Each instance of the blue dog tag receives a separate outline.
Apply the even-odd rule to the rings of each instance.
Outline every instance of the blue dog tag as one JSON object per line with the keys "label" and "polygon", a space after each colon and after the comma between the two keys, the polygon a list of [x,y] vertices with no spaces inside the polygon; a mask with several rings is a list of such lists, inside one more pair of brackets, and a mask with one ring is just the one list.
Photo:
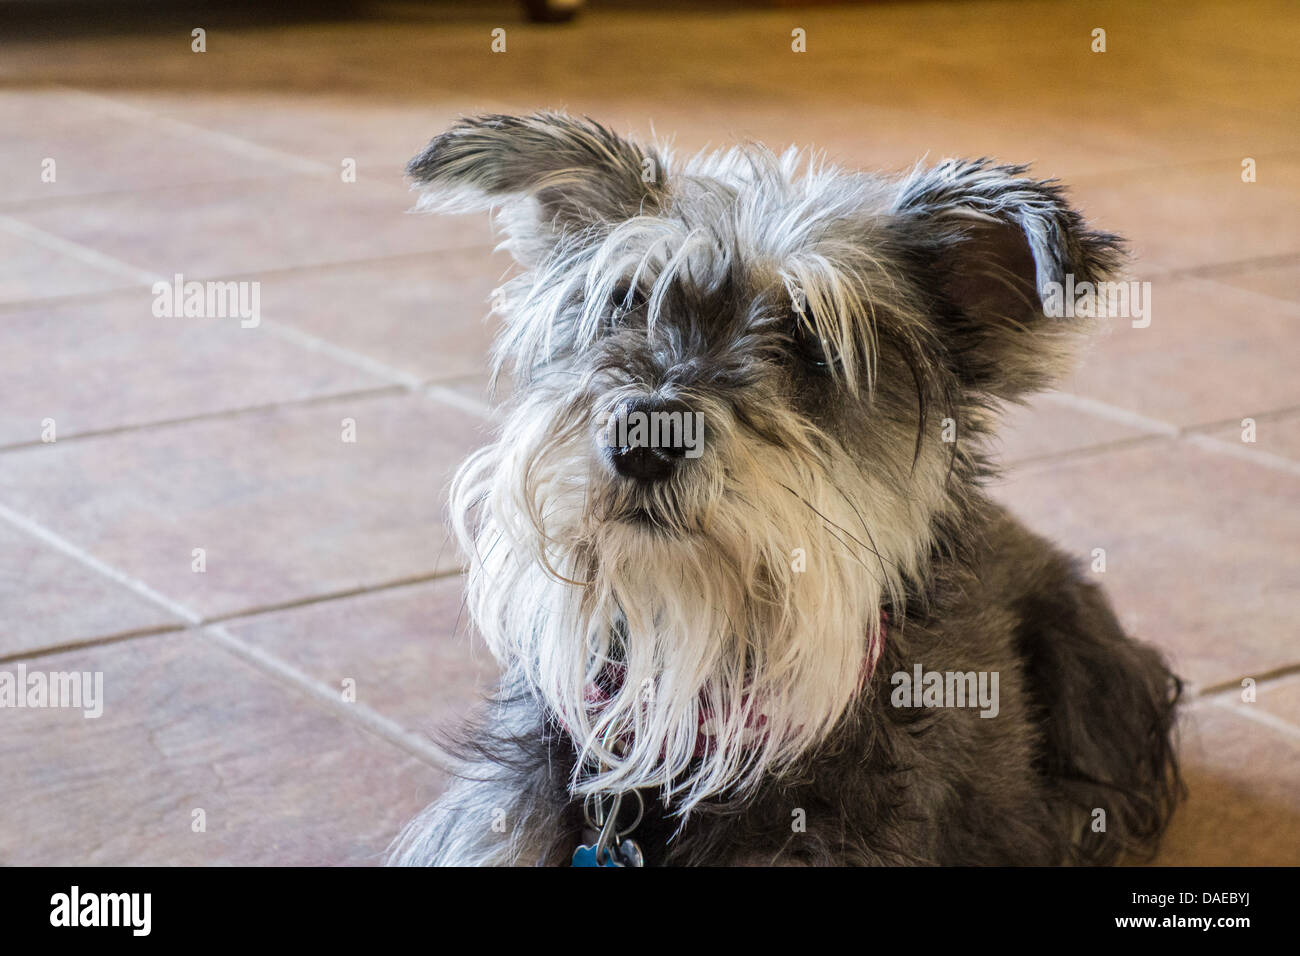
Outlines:
{"label": "blue dog tag", "polygon": [[598,860],[597,845],[580,845],[574,853],[571,865],[577,867],[631,867],[638,868],[644,866],[642,851],[635,840],[624,840],[617,852],[607,848]]}
{"label": "blue dog tag", "polygon": [[622,863],[616,861],[613,854],[607,848],[603,853],[603,860],[598,858],[597,845],[580,845],[574,852],[571,865],[575,867],[623,867]]}

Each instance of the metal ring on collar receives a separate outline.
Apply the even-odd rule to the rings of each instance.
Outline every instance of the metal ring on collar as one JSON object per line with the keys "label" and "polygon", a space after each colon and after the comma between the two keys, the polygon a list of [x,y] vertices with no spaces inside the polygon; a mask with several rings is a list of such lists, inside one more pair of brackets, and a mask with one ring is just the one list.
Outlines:
{"label": "metal ring on collar", "polygon": [[[603,837],[609,832],[617,842],[634,830],[643,821],[645,808],[644,799],[639,790],[614,792],[611,796],[612,803],[608,817],[605,812],[604,801],[606,797],[598,793],[587,794],[583,803],[584,818],[588,826],[599,831]],[[634,819],[626,826],[615,830],[618,815],[621,809],[623,799],[626,794],[630,794],[636,800],[636,811]],[[596,808],[595,819],[593,819],[593,802]]]}

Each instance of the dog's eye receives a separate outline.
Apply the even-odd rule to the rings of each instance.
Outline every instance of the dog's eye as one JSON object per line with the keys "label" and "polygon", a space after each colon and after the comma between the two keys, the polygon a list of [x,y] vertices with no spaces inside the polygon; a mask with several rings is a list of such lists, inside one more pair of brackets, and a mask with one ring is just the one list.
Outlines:
{"label": "dog's eye", "polygon": [[609,326],[617,326],[622,318],[644,306],[645,299],[640,289],[627,282],[621,282],[615,288],[610,298]]}
{"label": "dog's eye", "polygon": [[833,344],[819,337],[810,317],[792,311],[791,316],[792,327],[791,334],[795,355],[810,369],[823,374],[829,374],[833,365],[838,364],[839,358]]}

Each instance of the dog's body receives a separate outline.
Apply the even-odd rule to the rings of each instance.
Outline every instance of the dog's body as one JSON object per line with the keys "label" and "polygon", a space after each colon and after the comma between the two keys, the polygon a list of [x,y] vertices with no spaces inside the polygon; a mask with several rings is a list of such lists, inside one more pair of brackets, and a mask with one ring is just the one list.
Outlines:
{"label": "dog's body", "polygon": [[[565,863],[590,835],[583,804],[634,793],[647,811],[630,832],[648,863],[972,864],[1102,862],[1154,848],[1180,791],[1170,738],[1178,689],[1157,653],[1125,636],[1103,598],[1055,549],[1018,526],[979,487],[991,471],[982,450],[999,404],[1046,385],[1069,366],[1070,343],[1087,329],[1042,315],[1041,299],[1054,281],[1102,281],[1117,262],[1117,239],[1087,230],[1053,185],[1020,178],[1021,169],[952,162],[897,182],[814,167],[752,147],[676,164],[587,122],[549,114],[468,120],[432,142],[410,169],[435,206],[502,206],[509,246],[526,269],[504,288],[502,352],[520,385],[499,440],[466,464],[452,496],[458,531],[471,555],[469,602],[475,621],[507,672],[499,695],[461,747],[461,781],[404,832],[393,858],[406,863]],[[687,447],[679,429],[664,444],[609,437],[608,423],[640,414],[700,418],[703,448]],[[910,674],[987,676],[997,698],[989,708],[906,690]]]}

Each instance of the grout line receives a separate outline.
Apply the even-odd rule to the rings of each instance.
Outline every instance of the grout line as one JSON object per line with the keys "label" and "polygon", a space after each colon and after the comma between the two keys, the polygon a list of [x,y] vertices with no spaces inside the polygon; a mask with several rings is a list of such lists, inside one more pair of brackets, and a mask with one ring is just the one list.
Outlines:
{"label": "grout line", "polygon": [[408,390],[396,384],[387,384],[370,388],[326,394],[239,407],[227,408],[186,416],[161,419],[59,435],[57,443],[49,443],[36,439],[0,445],[0,454],[47,445],[126,434],[193,423],[216,420],[281,409],[309,407],[313,405],[399,394],[407,394]]}
{"label": "grout line", "polygon": [[[1291,252],[1240,259],[1170,270],[1163,273],[1161,278],[1198,278],[1223,284],[1220,277],[1228,277],[1255,269],[1264,269],[1300,263],[1300,251]],[[1283,299],[1279,300],[1294,304],[1294,300]]]}
{"label": "grout line", "polygon": [[275,614],[357,597],[384,595],[459,576],[463,573],[458,566],[443,570],[400,578],[355,588],[318,594],[277,603],[245,608],[205,618],[200,624],[181,623],[149,626],[118,633],[73,640],[58,644],[44,645],[0,656],[0,664],[11,661],[28,659],[121,642],[133,638],[183,632],[219,624],[234,624],[258,620]]}
{"label": "grout line", "polygon": [[1278,471],[1300,476],[1300,462],[1262,450],[1251,448],[1245,444],[1237,444],[1201,434],[1192,434],[1181,437],[1189,444],[1204,450],[1236,458]]}
{"label": "grout line", "polygon": [[[283,171],[311,176],[323,176],[332,180],[340,174],[340,167],[266,145],[233,133],[193,123],[83,89],[62,85],[51,87],[80,100],[104,113],[173,133],[179,136],[224,150],[232,155],[270,163]],[[397,176],[392,181],[361,175],[355,182],[362,191],[375,195],[383,194],[390,196],[409,193],[410,188],[401,174],[405,163],[400,162],[367,164],[375,168],[396,170]],[[242,177],[238,181],[273,178],[269,176]],[[51,202],[60,202],[70,197],[52,197]],[[172,188],[189,188],[178,184]]]}
{"label": "grout line", "polygon": [[306,693],[329,709],[364,727],[421,760],[445,771],[449,765],[448,757],[429,741],[362,703],[347,703],[335,690],[280,658],[232,634],[223,624],[202,627],[199,633],[259,670]]}
{"label": "grout line", "polygon": [[0,215],[0,227],[20,238],[26,239],[47,249],[66,255],[92,267],[143,285],[151,285],[160,280],[160,277],[78,243],[57,236],[6,215]]}
{"label": "grout line", "polygon": [[24,516],[0,503],[0,518],[73,559],[121,585],[140,597],[160,607],[189,624],[198,624],[202,620],[199,615],[183,605],[168,598],[141,581],[103,562],[87,551],[33,520]]}
{"label": "grout line", "polygon": [[1232,703],[1222,699],[1216,699],[1209,701],[1212,705],[1268,727],[1296,741],[1300,741],[1300,728],[1281,718],[1267,711],[1261,710],[1256,706]]}
{"label": "grout line", "polygon": [[485,402],[465,395],[451,388],[437,384],[428,386],[424,390],[425,397],[453,406],[484,419],[490,419],[493,411],[491,406]]}
{"label": "grout line", "polygon": [[132,122],[145,124],[154,129],[169,130],[184,136],[219,147],[234,155],[271,162],[288,171],[312,175],[335,172],[334,168],[318,161],[307,159],[247,140],[235,135],[199,126],[101,95],[68,86],[53,87],[75,99],[79,99],[104,113],[122,118]]}
{"label": "grout line", "polygon": [[1256,682],[1257,687],[1277,682],[1300,674],[1300,664],[1291,664],[1277,667],[1261,673],[1240,676],[1197,689],[1195,697],[1207,699],[1240,693],[1241,681],[1248,677]]}
{"label": "grout line", "polygon": [[43,646],[0,656],[0,664],[33,659],[59,654],[122,643],[132,639],[178,633],[188,630],[186,624],[171,624],[136,629],[109,635],[101,635],[90,638]]}
{"label": "grout line", "polygon": [[16,214],[102,200],[110,200],[163,192],[170,189],[204,190],[229,185],[238,185],[262,182],[284,183],[283,176],[278,173],[268,173],[264,175],[252,175],[218,179],[208,179],[184,182],[150,188],[142,186],[126,186],[118,188],[109,188],[80,192],[67,192],[49,196],[34,196],[16,199],[0,199],[0,212]]}
{"label": "grout line", "polygon": [[129,285],[85,292],[57,293],[28,298],[0,301],[0,319],[5,313],[25,311],[38,308],[48,308],[83,302],[90,303],[100,300],[128,294],[139,295],[140,283],[133,282]]}
{"label": "grout line", "polygon": [[[394,263],[406,260],[433,259],[458,255],[465,251],[489,253],[495,250],[496,246],[476,243],[464,247],[430,250],[381,256],[314,262],[283,267],[241,271],[207,276],[206,281],[235,281],[251,279],[259,280],[315,271],[342,270]],[[133,285],[86,292],[62,293],[31,298],[0,301],[0,314],[31,309],[114,297],[138,292],[138,286],[146,283],[133,281]],[[58,243],[67,241],[48,233],[44,234]],[[150,275],[147,285],[161,280]],[[101,255],[94,250],[87,250],[93,254]],[[0,220],[6,218],[0,212]]]}
{"label": "grout line", "polygon": [[[1203,429],[1219,427],[1213,423],[1182,428],[1099,400],[1066,392],[1046,392],[1040,397],[1056,404],[1143,430],[1151,437],[1161,436],[1174,439],[1208,452],[1237,458],[1272,470],[1300,476],[1300,462],[1267,451],[1255,450],[1200,433]],[[1128,444],[1129,439],[1076,450],[1082,452],[1106,451]],[[1067,452],[1057,459],[1045,456],[1024,460],[1035,464],[1055,463],[1071,453]],[[1133,444],[1141,443],[1134,439]]]}
{"label": "grout line", "polygon": [[1103,418],[1133,427],[1146,432],[1176,438],[1179,434],[1178,427],[1099,400],[1066,392],[1055,391],[1042,394],[1042,398],[1055,404],[1091,414],[1095,417]]}
{"label": "grout line", "polygon": [[1115,451],[1130,449],[1154,443],[1169,441],[1167,436],[1149,433],[1084,446],[1004,461],[1005,472],[1032,470],[1075,461]]}
{"label": "grout line", "polygon": [[205,619],[199,626],[183,623],[149,626],[121,632],[36,647],[0,656],[0,664],[118,643],[135,638],[191,631],[196,627],[204,627],[219,624],[234,624],[257,620],[279,613],[356,597],[375,595],[384,595],[459,576],[462,572],[456,567],[445,570],[388,581],[357,588],[332,592],[215,615]]}
{"label": "grout line", "polygon": [[247,608],[214,616],[205,620],[205,624],[229,623],[255,619],[286,611],[309,607],[333,601],[370,595],[381,595],[445,579],[459,576],[462,572],[458,566],[443,570],[438,570],[425,574],[410,576],[355,588],[308,596],[279,603]]}
{"label": "grout line", "polygon": [[289,325],[263,319],[260,325],[270,333],[310,351],[328,356],[336,360],[412,390],[418,389],[424,381],[418,376],[393,367],[379,360],[302,331]]}
{"label": "grout line", "polygon": [[[1241,416],[1201,423],[1183,428],[1182,433],[1189,436],[1227,428],[1240,428]],[[1258,421],[1270,422],[1300,413],[1300,405],[1294,405],[1251,414],[1248,416]]]}
{"label": "grout line", "polygon": [[392,396],[417,394],[422,388],[431,400],[443,402],[484,417],[491,413],[490,407],[458,393],[447,385],[462,382],[471,383],[479,380],[474,372],[441,376],[430,380],[418,379],[418,387],[396,382],[360,389],[328,393],[245,406],[230,407],[186,416],[159,419],[60,435],[56,444],[36,439],[0,444],[0,454],[75,441],[142,432],[194,423],[235,418],[242,416],[285,409],[296,409],[345,401],[366,400]]}
{"label": "grout line", "polygon": [[1241,292],[1246,292],[1252,295],[1265,297],[1273,302],[1293,307],[1300,306],[1300,301],[1274,292],[1234,285],[1222,278],[1217,277],[1207,277],[1206,281]]}

